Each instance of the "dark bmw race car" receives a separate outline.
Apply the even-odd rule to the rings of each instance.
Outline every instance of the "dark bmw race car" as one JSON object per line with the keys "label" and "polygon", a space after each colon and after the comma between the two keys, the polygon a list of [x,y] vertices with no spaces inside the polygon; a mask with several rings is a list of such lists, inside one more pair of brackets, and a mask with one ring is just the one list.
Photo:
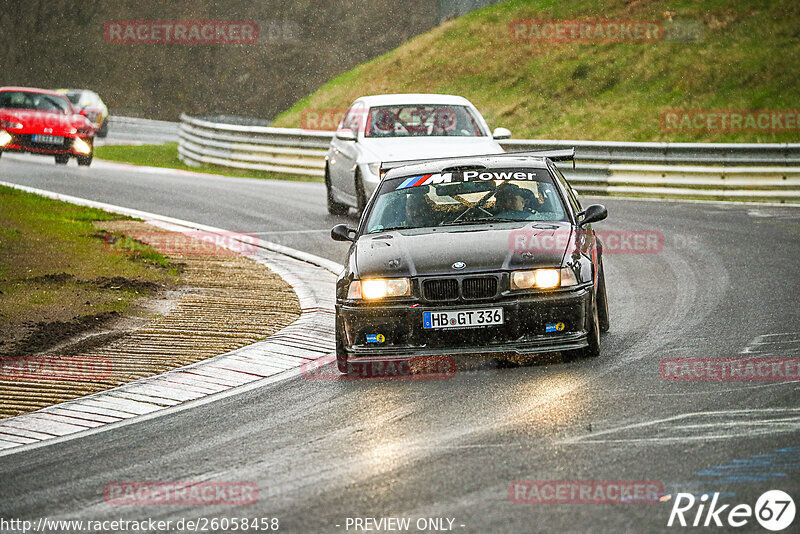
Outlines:
{"label": "dark bmw race car", "polygon": [[333,240],[352,241],[345,268],[336,286],[336,345],[338,369],[345,374],[372,363],[434,355],[479,354],[524,356],[543,352],[568,351],[593,357],[600,354],[600,332],[608,329],[609,321],[602,261],[602,248],[591,225],[606,218],[607,210],[599,204],[584,208],[552,160],[572,160],[573,150],[442,159],[409,165],[383,165],[389,169],[366,208],[357,230],[338,224],[331,232]]}
{"label": "dark bmw race car", "polygon": [[93,156],[94,127],[87,118],[76,113],[70,102],[65,96],[53,91],[21,87],[1,87],[0,92],[0,156],[4,151],[25,152],[54,156],[57,164],[66,164],[71,157],[75,157],[79,165],[90,166]]}

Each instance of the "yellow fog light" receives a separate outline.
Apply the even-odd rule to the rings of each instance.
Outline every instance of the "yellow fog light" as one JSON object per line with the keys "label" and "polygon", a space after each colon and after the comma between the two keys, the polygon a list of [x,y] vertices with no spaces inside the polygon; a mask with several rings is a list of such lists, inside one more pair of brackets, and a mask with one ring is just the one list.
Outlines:
{"label": "yellow fog light", "polygon": [[364,298],[370,300],[379,299],[387,297],[393,297],[406,296],[410,295],[410,281],[406,278],[398,278],[396,279],[369,279],[361,281],[361,287]]}
{"label": "yellow fog light", "polygon": [[78,153],[86,155],[91,154],[92,150],[91,146],[82,139],[80,138],[76,138],[73,143],[73,149]]}
{"label": "yellow fog light", "polygon": [[12,141],[12,137],[8,132],[4,130],[0,130],[0,146],[4,146],[8,145]]}

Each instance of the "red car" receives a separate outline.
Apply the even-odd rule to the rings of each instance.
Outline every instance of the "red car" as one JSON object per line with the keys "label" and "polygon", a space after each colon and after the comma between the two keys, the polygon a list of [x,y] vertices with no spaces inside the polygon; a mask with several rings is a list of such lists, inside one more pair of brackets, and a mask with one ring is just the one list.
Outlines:
{"label": "red car", "polygon": [[69,100],[63,95],[49,90],[21,87],[0,87],[0,155],[4,152],[25,152],[55,156],[56,164],[66,164],[71,157],[75,157],[79,165],[89,166],[93,158],[94,127],[86,117],[76,113]]}

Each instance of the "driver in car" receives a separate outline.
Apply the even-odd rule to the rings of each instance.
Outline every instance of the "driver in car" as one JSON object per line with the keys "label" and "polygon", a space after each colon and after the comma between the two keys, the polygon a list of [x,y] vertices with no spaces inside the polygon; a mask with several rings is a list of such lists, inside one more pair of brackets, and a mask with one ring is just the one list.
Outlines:
{"label": "driver in car", "polygon": [[504,184],[497,189],[495,194],[496,200],[496,212],[495,217],[500,219],[519,220],[526,220],[530,218],[531,213],[525,209],[527,193],[532,193],[514,184]]}

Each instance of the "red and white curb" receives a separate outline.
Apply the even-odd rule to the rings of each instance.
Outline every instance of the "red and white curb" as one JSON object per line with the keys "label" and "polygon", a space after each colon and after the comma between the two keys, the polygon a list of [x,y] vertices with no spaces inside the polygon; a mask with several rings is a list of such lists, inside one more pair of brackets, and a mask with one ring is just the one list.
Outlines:
{"label": "red and white curb", "polygon": [[[267,266],[292,286],[300,302],[301,316],[292,324],[264,340],[206,360],[108,390],[38,410],[34,412],[0,420],[0,456],[6,455],[108,429],[203,404],[269,383],[297,376],[303,364],[325,356],[334,351],[334,291],[336,275],[343,267],[328,260],[300,251],[259,239],[256,252],[249,257]],[[189,232],[203,231],[231,238],[231,233],[220,229],[163,216],[4,182],[0,184],[60,200],[144,219],[148,223],[174,231]]]}

